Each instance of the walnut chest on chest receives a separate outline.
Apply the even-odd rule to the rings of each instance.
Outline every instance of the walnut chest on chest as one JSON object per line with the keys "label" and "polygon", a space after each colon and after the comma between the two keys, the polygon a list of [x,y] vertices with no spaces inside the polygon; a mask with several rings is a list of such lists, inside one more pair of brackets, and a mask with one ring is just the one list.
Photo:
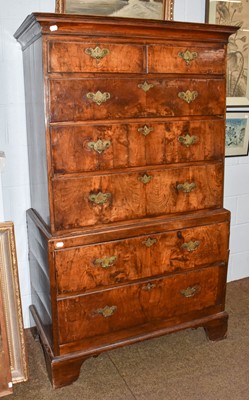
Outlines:
{"label": "walnut chest on chest", "polygon": [[227,314],[224,309],[229,240],[229,212],[223,209],[226,48],[229,35],[237,28],[176,22],[45,14],[30,15],[14,35],[23,47],[32,209],[27,212],[32,293],[31,313],[44,350],[49,375],[54,388],[66,385],[77,379],[83,360],[104,351],[186,328],[204,327],[210,340],[225,338],[227,327]]}

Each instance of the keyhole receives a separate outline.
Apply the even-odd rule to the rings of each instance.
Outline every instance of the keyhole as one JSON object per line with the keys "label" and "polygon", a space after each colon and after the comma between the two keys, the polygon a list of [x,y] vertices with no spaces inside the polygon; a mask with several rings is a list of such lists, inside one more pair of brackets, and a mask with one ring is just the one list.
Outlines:
{"label": "keyhole", "polygon": [[177,237],[180,239],[184,238],[183,237],[181,231],[178,231],[177,233]]}

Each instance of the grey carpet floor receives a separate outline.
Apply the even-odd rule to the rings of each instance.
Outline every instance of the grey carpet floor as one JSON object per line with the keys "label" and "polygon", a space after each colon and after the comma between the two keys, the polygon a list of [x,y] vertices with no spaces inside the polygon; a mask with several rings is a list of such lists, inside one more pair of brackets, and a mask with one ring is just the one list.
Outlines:
{"label": "grey carpet floor", "polygon": [[42,351],[38,342],[34,341],[29,331],[26,332],[29,361],[30,376],[28,382],[14,385],[14,394],[7,399],[45,400],[170,400],[249,400],[249,278],[233,282],[227,284],[227,304],[226,309],[229,314],[229,327],[227,339],[217,342],[208,341],[202,328],[195,330],[187,330],[109,352],[98,357],[89,359],[83,363],[79,379],[74,384],[57,390],[53,390],[48,379]]}

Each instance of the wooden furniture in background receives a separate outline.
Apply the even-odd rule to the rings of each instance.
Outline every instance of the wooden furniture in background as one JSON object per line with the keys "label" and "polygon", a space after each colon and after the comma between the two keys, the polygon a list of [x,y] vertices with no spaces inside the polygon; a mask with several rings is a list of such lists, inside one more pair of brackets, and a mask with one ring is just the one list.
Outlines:
{"label": "wooden furniture in background", "polygon": [[188,23],[46,14],[29,15],[15,35],[23,48],[27,115],[32,209],[28,211],[32,300],[31,311],[43,346],[50,378],[56,388],[77,380],[82,362],[87,358],[105,351],[186,328],[204,327],[210,340],[222,339],[227,333],[227,314],[224,310],[229,239],[229,213],[223,207],[226,48],[228,37],[236,28]]}

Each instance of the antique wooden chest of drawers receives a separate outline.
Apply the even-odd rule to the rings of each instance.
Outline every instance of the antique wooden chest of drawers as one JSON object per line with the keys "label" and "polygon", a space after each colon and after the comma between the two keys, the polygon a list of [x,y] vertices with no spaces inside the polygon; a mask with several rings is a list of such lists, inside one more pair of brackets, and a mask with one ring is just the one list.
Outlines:
{"label": "antique wooden chest of drawers", "polygon": [[229,212],[223,209],[226,48],[228,37],[236,28],[190,23],[46,14],[33,14],[26,19],[15,35],[23,47],[32,208],[27,212],[32,293],[31,313],[43,347],[51,381],[54,387],[66,385],[77,379],[83,360],[104,351],[186,328],[204,327],[210,340],[225,338],[227,327],[227,314],[225,310],[225,295],[229,240]]}

